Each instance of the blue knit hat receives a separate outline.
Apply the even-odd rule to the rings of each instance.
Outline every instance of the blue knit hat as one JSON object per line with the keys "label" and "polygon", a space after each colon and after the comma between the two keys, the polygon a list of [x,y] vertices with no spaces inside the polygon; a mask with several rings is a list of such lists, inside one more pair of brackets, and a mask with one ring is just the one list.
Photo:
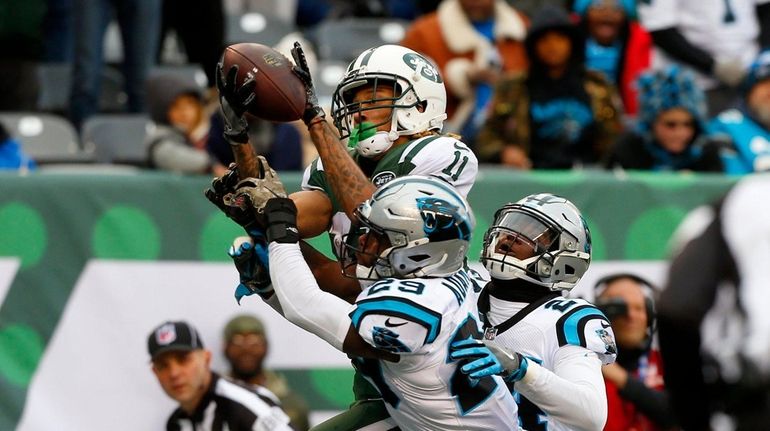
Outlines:
{"label": "blue knit hat", "polygon": [[703,130],[706,119],[706,105],[703,91],[696,85],[693,73],[675,64],[664,69],[648,72],[641,75],[637,81],[639,106],[638,123],[640,131],[646,132],[650,130],[660,112],[676,108],[683,108],[690,112],[698,127]]}
{"label": "blue knit hat", "polygon": [[628,18],[636,18],[636,4],[635,0],[575,0],[573,7],[574,12],[581,16],[585,15],[589,7],[603,5],[615,5],[621,8]]}
{"label": "blue knit hat", "polygon": [[760,53],[750,67],[742,84],[744,92],[748,92],[757,83],[766,79],[770,78],[770,50],[767,50]]}

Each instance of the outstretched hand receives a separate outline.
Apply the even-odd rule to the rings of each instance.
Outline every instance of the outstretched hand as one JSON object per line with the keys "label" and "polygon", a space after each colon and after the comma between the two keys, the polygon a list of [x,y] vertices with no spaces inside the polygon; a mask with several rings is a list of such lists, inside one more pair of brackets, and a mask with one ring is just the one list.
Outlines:
{"label": "outstretched hand", "polygon": [[316,93],[305,54],[301,45],[299,42],[295,42],[291,52],[294,62],[293,72],[298,76],[305,86],[306,94],[306,105],[302,120],[309,126],[312,121],[316,118],[325,118],[325,113],[319,104],[318,98]]}
{"label": "outstretched hand", "polygon": [[256,83],[253,77],[247,78],[240,87],[237,85],[238,65],[232,65],[226,73],[223,69],[225,65],[221,62],[217,65],[216,82],[219,93],[219,98],[225,125],[224,135],[230,141],[240,144],[248,142],[248,124],[244,116],[250,106],[256,99],[256,95],[254,91]]}

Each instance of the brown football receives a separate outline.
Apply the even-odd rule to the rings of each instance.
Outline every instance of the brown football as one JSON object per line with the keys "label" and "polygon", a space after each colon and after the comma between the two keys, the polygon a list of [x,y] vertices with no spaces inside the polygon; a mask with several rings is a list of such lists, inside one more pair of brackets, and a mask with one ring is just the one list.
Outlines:
{"label": "brown football", "polygon": [[279,52],[267,46],[254,43],[239,43],[227,47],[223,54],[223,71],[226,75],[232,65],[238,65],[238,71],[236,83],[239,87],[245,80],[253,76],[256,83],[254,91],[256,98],[249,110],[252,115],[265,120],[279,122],[287,122],[300,119],[304,111],[306,102],[306,94],[304,84],[292,70],[293,63]]}

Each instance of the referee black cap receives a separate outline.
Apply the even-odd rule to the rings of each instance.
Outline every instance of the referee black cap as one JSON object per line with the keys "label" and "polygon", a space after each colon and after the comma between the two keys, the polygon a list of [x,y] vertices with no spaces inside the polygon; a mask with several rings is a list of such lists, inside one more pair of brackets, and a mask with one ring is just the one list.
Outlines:
{"label": "referee black cap", "polygon": [[154,329],[148,338],[148,352],[153,360],[163,353],[171,351],[190,351],[204,348],[203,343],[197,330],[185,321],[166,321]]}

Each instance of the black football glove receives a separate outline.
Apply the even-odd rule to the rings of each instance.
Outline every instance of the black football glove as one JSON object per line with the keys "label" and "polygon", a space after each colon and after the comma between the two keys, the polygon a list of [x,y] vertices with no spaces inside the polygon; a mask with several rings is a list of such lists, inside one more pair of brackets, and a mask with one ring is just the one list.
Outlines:
{"label": "black football glove", "polygon": [[239,181],[236,164],[231,164],[227,173],[221,177],[214,179],[210,188],[205,191],[206,197],[226,215],[240,225],[244,227],[250,235],[254,229],[260,229],[266,227],[265,212],[266,202],[272,198],[287,198],[287,193],[276,172],[269,165],[263,156],[257,156],[257,177],[250,177]]}
{"label": "black football glove", "polygon": [[223,69],[223,63],[220,61],[217,66],[216,81],[219,92],[219,98],[225,125],[224,137],[232,143],[243,144],[248,143],[248,124],[244,116],[247,111],[256,98],[254,91],[256,83],[253,77],[247,78],[239,88],[237,84],[238,65],[231,66],[226,75]]}
{"label": "black football glove", "polygon": [[304,52],[299,42],[295,42],[291,52],[295,65],[292,69],[294,73],[298,76],[305,85],[306,93],[306,104],[302,119],[307,126],[316,118],[325,118],[325,113],[319,104],[318,98],[316,94],[311,75]]}
{"label": "black football glove", "polygon": [[241,212],[232,211],[224,202],[224,196],[234,192],[236,184],[240,181],[236,164],[231,162],[225,174],[212,180],[210,187],[204,191],[205,197],[230,218],[240,225],[244,225],[247,221],[247,215]]}

